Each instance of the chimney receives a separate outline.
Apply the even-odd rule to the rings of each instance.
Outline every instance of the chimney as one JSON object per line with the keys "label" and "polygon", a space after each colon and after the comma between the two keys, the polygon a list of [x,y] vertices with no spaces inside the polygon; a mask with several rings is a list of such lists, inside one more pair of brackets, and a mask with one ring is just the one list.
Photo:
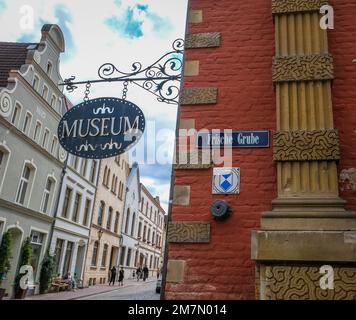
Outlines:
{"label": "chimney", "polygon": [[156,196],[155,198],[156,202],[160,205],[160,200],[159,196]]}

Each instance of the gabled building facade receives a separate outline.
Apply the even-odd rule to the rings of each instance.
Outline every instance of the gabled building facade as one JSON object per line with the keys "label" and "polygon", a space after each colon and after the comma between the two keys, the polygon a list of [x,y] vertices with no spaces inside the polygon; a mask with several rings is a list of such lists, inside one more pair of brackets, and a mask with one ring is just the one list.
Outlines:
{"label": "gabled building facade", "polygon": [[123,216],[127,181],[129,173],[128,158],[128,154],[125,153],[119,156],[102,160],[100,162],[100,166],[94,208],[91,224],[88,253],[86,259],[86,263],[84,281],[84,286],[88,286],[107,283],[109,280],[110,269],[114,266],[118,268],[119,249],[122,243],[121,227]]}
{"label": "gabled building facade", "polygon": [[14,278],[19,267],[18,263],[23,242],[25,238],[30,237],[32,246],[32,264],[37,292],[41,261],[49,242],[50,232],[57,203],[62,171],[66,157],[66,152],[58,145],[57,128],[61,115],[65,112],[62,89],[58,85],[62,80],[59,71],[60,54],[64,52],[65,46],[63,34],[59,27],[55,25],[44,25],[42,29],[42,37],[40,43],[0,43],[0,237],[6,231],[10,231],[12,236],[12,248],[11,269],[3,283],[10,297],[13,293]]}

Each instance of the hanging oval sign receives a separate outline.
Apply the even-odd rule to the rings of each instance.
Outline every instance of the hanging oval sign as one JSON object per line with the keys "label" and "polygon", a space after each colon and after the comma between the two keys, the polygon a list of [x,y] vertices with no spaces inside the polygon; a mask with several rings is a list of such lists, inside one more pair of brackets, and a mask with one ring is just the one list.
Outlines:
{"label": "hanging oval sign", "polygon": [[59,124],[58,129],[58,135],[60,143],[66,151],[79,157],[97,159],[102,159],[116,156],[125,152],[137,144],[143,134],[145,127],[145,119],[143,113],[139,107],[128,101],[116,98],[107,97],[105,98],[99,98],[87,101],[73,107],[64,115]]}

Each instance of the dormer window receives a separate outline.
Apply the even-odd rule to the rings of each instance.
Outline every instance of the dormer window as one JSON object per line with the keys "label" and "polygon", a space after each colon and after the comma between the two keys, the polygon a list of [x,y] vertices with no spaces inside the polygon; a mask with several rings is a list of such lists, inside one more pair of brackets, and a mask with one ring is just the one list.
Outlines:
{"label": "dormer window", "polygon": [[52,63],[48,61],[47,65],[46,72],[48,76],[51,76],[52,68]]}

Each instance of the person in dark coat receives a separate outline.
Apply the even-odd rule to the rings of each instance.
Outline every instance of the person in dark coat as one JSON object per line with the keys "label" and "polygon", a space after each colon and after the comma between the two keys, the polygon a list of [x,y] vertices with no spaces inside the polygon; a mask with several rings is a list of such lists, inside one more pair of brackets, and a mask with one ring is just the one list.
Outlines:
{"label": "person in dark coat", "polygon": [[144,275],[143,280],[145,281],[148,277],[149,270],[148,269],[146,264],[143,269],[143,273]]}
{"label": "person in dark coat", "polygon": [[140,266],[139,266],[136,271],[137,282],[138,280],[139,282],[139,280],[141,276],[142,271]]}
{"label": "person in dark coat", "polygon": [[110,271],[110,280],[109,285],[110,287],[111,283],[114,285],[115,285],[116,273],[116,268],[117,267],[113,266]]}
{"label": "person in dark coat", "polygon": [[120,271],[119,272],[119,280],[118,278],[119,285],[123,286],[124,272],[123,268],[121,267]]}

